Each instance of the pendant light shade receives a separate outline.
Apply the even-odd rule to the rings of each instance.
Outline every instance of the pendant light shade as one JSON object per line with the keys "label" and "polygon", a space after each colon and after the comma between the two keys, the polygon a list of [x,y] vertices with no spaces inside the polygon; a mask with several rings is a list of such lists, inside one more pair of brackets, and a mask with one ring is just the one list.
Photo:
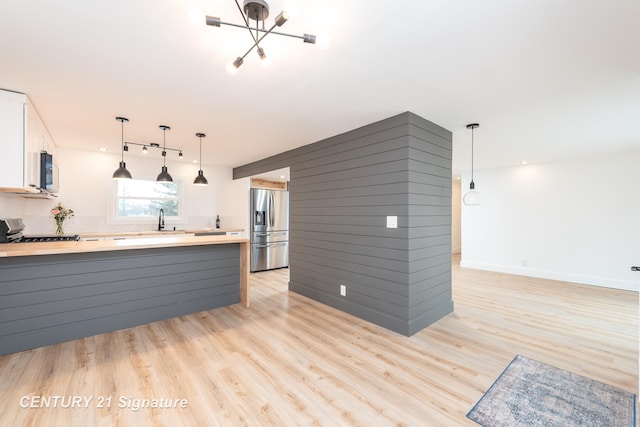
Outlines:
{"label": "pendant light shade", "polygon": [[471,175],[470,190],[464,195],[463,200],[464,204],[469,206],[481,204],[482,200],[482,196],[479,192],[475,190],[475,185],[473,176],[474,164],[474,129],[478,128],[480,124],[475,123],[466,125],[467,129],[471,129],[472,133],[471,168]]}
{"label": "pendant light shade", "polygon": [[200,170],[198,171],[198,175],[194,180],[194,185],[205,186],[206,186],[208,185],[208,181],[204,175],[202,170]]}
{"label": "pendant light shade", "polygon": [[118,169],[113,173],[112,177],[115,179],[132,179],[132,175],[126,168],[126,164],[124,161],[124,151],[127,151],[127,147],[124,142],[123,131],[124,126],[124,122],[130,121],[124,117],[116,117],[116,120],[121,122],[121,150],[122,156],[119,165]]}
{"label": "pendant light shade", "polygon": [[479,192],[474,189],[474,186],[473,181],[470,185],[470,191],[469,191],[464,195],[463,200],[464,204],[470,206],[476,205],[480,205],[482,201],[482,196]]}
{"label": "pendant light shade", "polygon": [[173,182],[172,176],[168,173],[168,169],[166,166],[162,166],[161,171],[161,173],[157,176],[156,181],[159,182]]}
{"label": "pendant light shade", "polygon": [[204,186],[208,185],[208,181],[204,175],[203,173],[202,166],[202,138],[207,136],[203,133],[196,133],[196,137],[198,137],[200,141],[199,140],[200,148],[200,157],[199,155],[200,167],[198,172],[198,176],[194,179],[194,185]]}
{"label": "pendant light shade", "polygon": [[161,169],[161,173],[157,176],[156,181],[159,182],[173,182],[173,178],[171,176],[168,172],[168,169],[166,165],[166,131],[171,129],[170,127],[165,125],[160,125],[159,128],[163,130],[163,149],[162,153],[163,161],[163,165]]}

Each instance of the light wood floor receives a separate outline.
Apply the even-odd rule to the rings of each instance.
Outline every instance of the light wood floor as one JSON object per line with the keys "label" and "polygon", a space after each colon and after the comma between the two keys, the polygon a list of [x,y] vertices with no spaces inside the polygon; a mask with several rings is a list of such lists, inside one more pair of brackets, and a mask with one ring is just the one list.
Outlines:
{"label": "light wood floor", "polygon": [[[229,426],[441,426],[476,425],[464,417],[517,353],[636,393],[638,389],[638,293],[634,293],[458,268],[454,258],[454,291],[455,313],[409,338],[404,337],[287,291],[288,269],[251,275],[251,308],[236,305],[121,331],[0,357],[0,426]],[[86,408],[63,409],[20,408],[22,396],[79,396],[94,399]],[[175,398],[188,400],[187,409],[134,409],[128,398],[163,399]],[[100,397],[112,397],[111,408],[97,408]],[[126,408],[118,408],[123,397]]]}

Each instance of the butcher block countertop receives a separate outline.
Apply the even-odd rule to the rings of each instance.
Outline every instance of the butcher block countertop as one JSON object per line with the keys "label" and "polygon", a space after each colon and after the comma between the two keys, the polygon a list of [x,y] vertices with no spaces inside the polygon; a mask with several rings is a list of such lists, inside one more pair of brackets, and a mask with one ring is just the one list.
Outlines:
{"label": "butcher block countertop", "polygon": [[113,251],[170,247],[227,244],[237,243],[242,244],[248,244],[248,239],[237,236],[220,235],[206,236],[192,236],[172,237],[166,232],[159,236],[157,231],[154,237],[142,237],[134,239],[118,240],[78,241],[46,242],[10,243],[0,245],[0,257],[11,257],[76,253]]}
{"label": "butcher block countertop", "polygon": [[179,234],[212,233],[241,232],[245,231],[241,228],[221,228],[217,229],[211,228],[205,228],[201,229],[192,229],[170,230],[171,229],[160,231],[153,230],[145,231],[114,232],[106,233],[80,233],[81,238],[100,238],[123,237],[150,237],[165,236],[173,234]]}

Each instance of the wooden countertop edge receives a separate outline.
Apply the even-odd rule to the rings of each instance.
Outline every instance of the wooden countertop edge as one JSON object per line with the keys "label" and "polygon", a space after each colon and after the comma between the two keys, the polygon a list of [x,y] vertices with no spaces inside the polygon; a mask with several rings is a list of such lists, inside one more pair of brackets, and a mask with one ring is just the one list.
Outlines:
{"label": "wooden countertop edge", "polygon": [[62,254],[129,250],[184,246],[195,246],[238,243],[239,244],[248,244],[248,239],[235,236],[217,235],[219,236],[203,236],[173,237],[167,236],[131,239],[127,240],[114,240],[59,242],[8,243],[0,246],[0,258],[7,257]]}
{"label": "wooden countertop edge", "polygon": [[174,234],[208,233],[242,232],[245,230],[241,228],[221,228],[219,229],[196,229],[174,230],[158,231],[154,230],[144,231],[122,232],[88,233],[79,233],[82,239],[83,238],[119,237],[134,236],[147,236],[151,237],[158,236],[164,236]]}

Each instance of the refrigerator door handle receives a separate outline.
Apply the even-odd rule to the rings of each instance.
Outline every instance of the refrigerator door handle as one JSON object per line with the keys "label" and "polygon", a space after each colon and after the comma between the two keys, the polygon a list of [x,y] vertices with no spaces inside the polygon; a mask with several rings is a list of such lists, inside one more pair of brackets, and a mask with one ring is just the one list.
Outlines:
{"label": "refrigerator door handle", "polygon": [[273,192],[271,192],[269,200],[269,223],[270,227],[274,227],[274,210],[275,206],[274,199],[275,196]]}
{"label": "refrigerator door handle", "polygon": [[286,242],[282,242],[280,243],[261,244],[254,244],[256,248],[266,248],[273,247],[284,246],[288,244]]}

